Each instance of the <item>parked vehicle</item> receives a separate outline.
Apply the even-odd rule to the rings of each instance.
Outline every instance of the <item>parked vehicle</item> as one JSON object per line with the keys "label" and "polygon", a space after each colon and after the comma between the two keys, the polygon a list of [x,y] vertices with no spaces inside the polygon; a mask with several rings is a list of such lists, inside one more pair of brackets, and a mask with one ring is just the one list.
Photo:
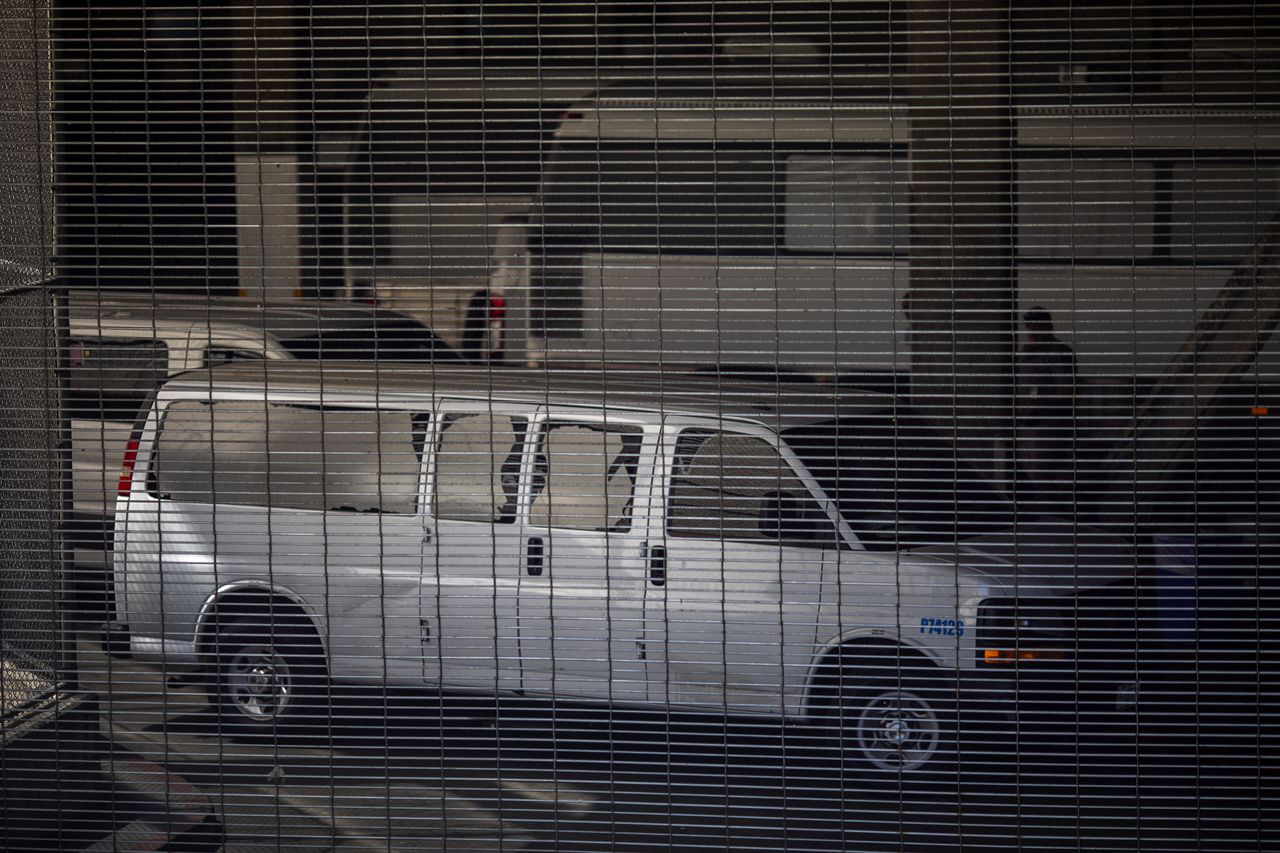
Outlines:
{"label": "parked vehicle", "polygon": [[523,242],[523,221],[537,185],[541,156],[555,119],[566,106],[587,96],[593,87],[580,81],[539,79],[531,83],[484,77],[469,81],[417,73],[380,80],[368,91],[364,106],[332,153],[346,163],[340,187],[328,202],[340,209],[341,270],[348,298],[367,299],[422,320],[471,360],[498,363],[504,360],[505,293],[510,261],[523,255],[513,241]]}
{"label": "parked vehicle", "polygon": [[[910,286],[910,114],[884,99],[737,76],[726,80],[643,80],[614,83],[565,110],[554,134],[525,231],[522,258],[505,249],[489,290],[507,297],[508,360],[531,364],[647,362],[689,366],[713,363],[779,364],[812,374],[908,369],[911,327],[904,302]],[[1013,118],[1014,253],[1012,275],[1018,310],[1043,305],[1074,347],[1084,376],[1161,372],[1236,264],[1249,252],[1280,204],[1280,113],[1259,111],[1091,106],[1079,108],[1017,108]],[[1263,355],[1275,371],[1275,352]]]}
{"label": "parked vehicle", "polygon": [[[459,352],[474,362],[501,363],[505,358],[503,339],[505,331],[504,258],[516,256],[509,243],[523,234],[520,211],[527,209],[527,197],[490,195],[374,196],[386,214],[373,217],[380,236],[372,241],[376,249],[372,257],[350,250],[344,268],[346,295],[353,300],[364,301],[411,316],[435,329]],[[370,203],[367,198],[353,208],[366,209]],[[347,239],[359,242],[361,238],[348,235]]]}
{"label": "parked vehicle", "polygon": [[338,357],[362,360],[398,360],[461,363],[461,357],[416,320],[391,312],[340,303],[254,303],[243,300],[95,291],[70,291],[68,299],[69,331],[67,362],[67,386],[72,442],[72,503],[69,524],[78,586],[100,591],[105,579],[119,465],[133,421],[149,392],[169,376],[187,370],[229,362],[305,360]]}
{"label": "parked vehicle", "polygon": [[761,715],[811,723],[863,771],[887,777],[932,775],[953,766],[959,723],[970,712],[1030,720],[1039,688],[1070,691],[1068,709],[1109,708],[1133,694],[1133,551],[1113,538],[1044,521],[1020,525],[1009,502],[956,459],[953,447],[886,395],[781,383],[770,389],[722,378],[671,377],[658,384],[517,370],[473,371],[437,368],[233,364],[174,377],[162,387],[132,433],[121,475],[114,572],[120,619],[113,636],[138,658],[209,675],[209,697],[230,724],[263,732],[317,707],[324,678],[631,705]]}

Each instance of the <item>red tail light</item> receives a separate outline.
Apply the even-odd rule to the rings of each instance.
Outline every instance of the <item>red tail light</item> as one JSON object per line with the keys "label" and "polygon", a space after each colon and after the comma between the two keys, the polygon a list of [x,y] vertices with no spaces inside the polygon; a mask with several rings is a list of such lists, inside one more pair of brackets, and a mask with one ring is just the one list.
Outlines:
{"label": "red tail light", "polygon": [[504,360],[504,340],[506,305],[505,297],[490,295],[488,299],[486,319],[486,348],[488,362],[500,362]]}
{"label": "red tail light", "polygon": [[500,296],[490,296],[488,299],[488,316],[491,323],[495,320],[500,321],[505,318],[506,304],[505,298]]}
{"label": "red tail light", "polygon": [[123,457],[117,488],[117,496],[126,496],[131,489],[133,475],[136,465],[139,446],[139,439],[131,438],[127,443]]}

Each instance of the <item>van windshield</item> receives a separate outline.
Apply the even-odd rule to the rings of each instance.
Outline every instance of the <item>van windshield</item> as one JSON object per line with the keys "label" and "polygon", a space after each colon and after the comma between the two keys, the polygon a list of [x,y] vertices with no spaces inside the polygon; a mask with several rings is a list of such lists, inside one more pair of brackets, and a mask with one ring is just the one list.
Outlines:
{"label": "van windshield", "polygon": [[956,447],[918,417],[887,411],[837,419],[787,431],[783,437],[838,506],[842,515],[868,550],[899,550],[947,544],[1014,525],[1014,507],[982,475],[957,456]]}
{"label": "van windshield", "polygon": [[425,326],[408,317],[387,317],[368,321],[328,325],[311,334],[281,340],[281,344],[297,359],[396,360],[400,361],[462,363],[466,360]]}

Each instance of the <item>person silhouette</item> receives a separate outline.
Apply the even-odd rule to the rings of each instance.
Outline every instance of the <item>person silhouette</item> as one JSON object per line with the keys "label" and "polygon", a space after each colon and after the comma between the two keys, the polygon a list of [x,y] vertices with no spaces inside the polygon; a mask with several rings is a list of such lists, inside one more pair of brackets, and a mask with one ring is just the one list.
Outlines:
{"label": "person silhouette", "polygon": [[1076,359],[1072,347],[1056,336],[1051,313],[1038,305],[1023,313],[1024,344],[1018,350],[1015,362],[1018,460],[1018,502],[1036,515],[1068,515],[1073,512],[1074,418],[1076,383]]}

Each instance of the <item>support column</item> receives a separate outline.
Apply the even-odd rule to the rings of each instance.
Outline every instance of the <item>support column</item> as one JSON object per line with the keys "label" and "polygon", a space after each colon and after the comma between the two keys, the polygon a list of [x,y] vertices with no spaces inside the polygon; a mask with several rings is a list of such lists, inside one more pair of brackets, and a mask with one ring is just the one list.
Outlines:
{"label": "support column", "polygon": [[1012,264],[1013,207],[1012,190],[1012,118],[1009,57],[1008,5],[987,0],[917,0],[909,5],[908,90],[911,121],[910,166],[912,202],[909,292],[904,307],[910,324],[913,401],[945,429],[953,432],[973,455],[991,460],[994,470],[1000,470],[1013,425],[1014,280]]}
{"label": "support column", "polygon": [[316,296],[314,284],[315,251],[313,229],[303,227],[315,214],[304,205],[313,195],[311,188],[311,92],[317,83],[312,72],[306,38],[311,26],[309,5],[286,1],[265,7],[235,6],[223,11],[232,46],[236,188],[236,217],[240,294],[258,299],[281,300]]}

